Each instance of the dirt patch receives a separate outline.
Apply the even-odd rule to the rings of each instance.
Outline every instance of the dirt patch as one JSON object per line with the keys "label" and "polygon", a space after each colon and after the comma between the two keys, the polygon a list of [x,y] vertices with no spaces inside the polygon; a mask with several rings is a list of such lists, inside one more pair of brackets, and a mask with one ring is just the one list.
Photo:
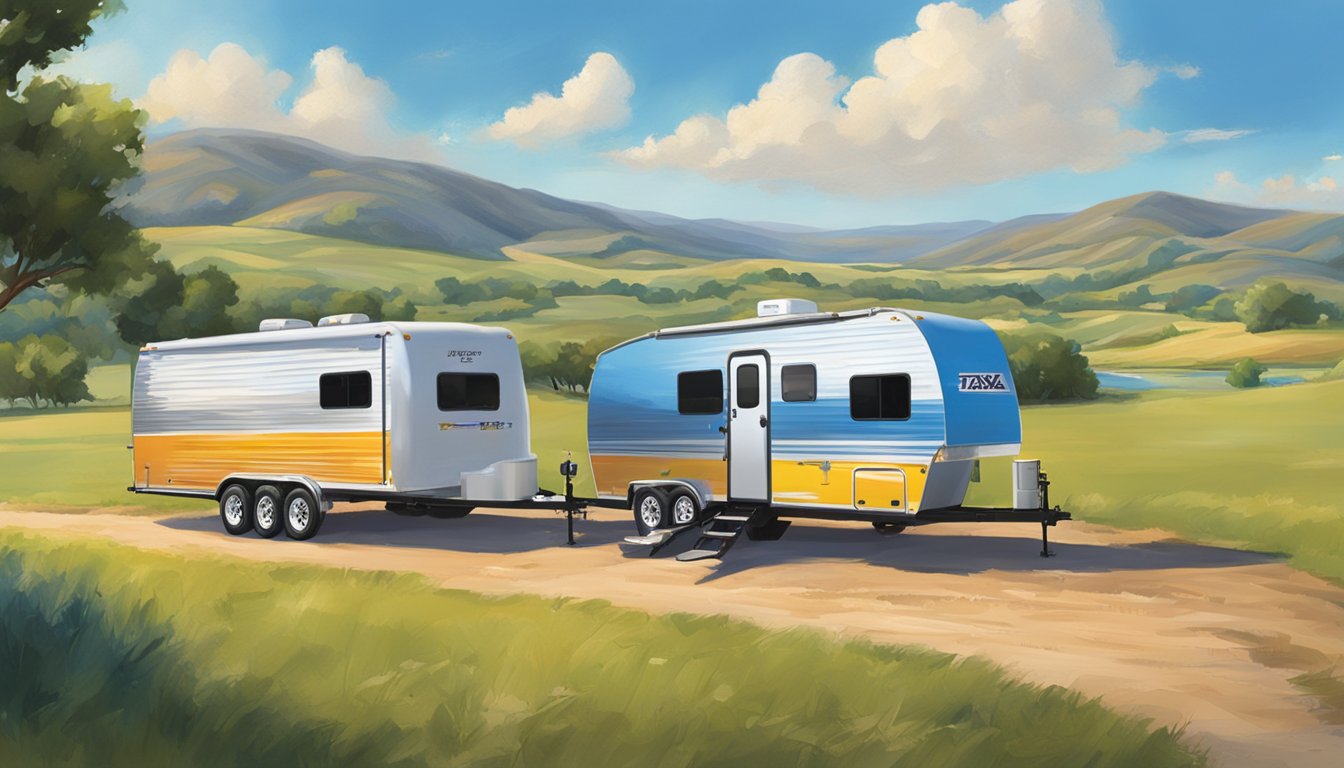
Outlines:
{"label": "dirt patch", "polygon": [[318,538],[304,542],[226,536],[213,513],[156,520],[112,515],[73,516],[0,510],[0,525],[107,538],[126,544],[187,554],[204,551],[266,561],[290,561],[351,568],[420,572],[443,586],[496,594],[521,592],[600,599],[655,612],[724,613],[779,628],[801,625],[893,643],[915,643],[959,654],[985,656],[1034,682],[1068,686],[1164,724],[1183,725],[1217,762],[1229,765],[1335,766],[1344,752],[1344,734],[1334,704],[1340,682],[1328,670],[1344,668],[1344,590],[1282,564],[1277,557],[1177,541],[1158,531],[1123,531],[1068,522],[1051,531],[1055,558],[1039,559],[1038,527],[968,523],[881,537],[865,524],[796,523],[780,542],[740,542],[724,562],[677,563],[667,554],[653,559],[619,542],[632,528],[625,514],[603,511],[577,523],[579,546],[564,546],[564,518],[548,513],[480,509],[462,520],[403,518],[366,507],[350,507],[330,514]]}

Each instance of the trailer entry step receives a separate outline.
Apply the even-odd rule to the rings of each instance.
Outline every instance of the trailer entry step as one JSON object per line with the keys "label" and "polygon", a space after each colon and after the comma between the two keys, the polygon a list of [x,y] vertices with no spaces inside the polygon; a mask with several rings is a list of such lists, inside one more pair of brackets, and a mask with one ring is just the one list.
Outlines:
{"label": "trailer entry step", "polygon": [[751,526],[769,525],[768,508],[755,507],[744,509],[740,507],[729,507],[730,514],[720,514],[712,518],[704,524],[700,537],[690,550],[677,555],[676,559],[683,562],[722,557],[736,542],[742,534],[747,533],[750,538]]}

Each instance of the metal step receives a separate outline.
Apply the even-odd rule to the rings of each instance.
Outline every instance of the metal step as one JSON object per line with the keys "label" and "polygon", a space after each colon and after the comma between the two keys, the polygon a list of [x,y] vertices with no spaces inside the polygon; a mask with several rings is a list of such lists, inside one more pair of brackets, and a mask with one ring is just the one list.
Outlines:
{"label": "metal step", "polygon": [[651,547],[649,554],[650,558],[682,534],[697,527],[692,524],[666,529],[657,529],[644,536],[624,536],[624,542],[634,545]]}
{"label": "metal step", "polygon": [[706,530],[702,532],[702,536],[707,537],[732,539],[739,535],[737,531]]}
{"label": "metal step", "polygon": [[719,550],[692,549],[677,555],[676,560],[683,562],[694,561],[721,557],[722,552]]}

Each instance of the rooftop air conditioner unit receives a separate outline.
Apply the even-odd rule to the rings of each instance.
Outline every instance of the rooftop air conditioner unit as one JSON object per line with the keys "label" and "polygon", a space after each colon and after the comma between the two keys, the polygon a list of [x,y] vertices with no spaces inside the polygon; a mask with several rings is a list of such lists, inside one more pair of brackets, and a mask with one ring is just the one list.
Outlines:
{"label": "rooftop air conditioner unit", "polygon": [[370,318],[366,314],[360,313],[347,313],[322,317],[317,324],[320,327],[335,325],[345,325],[366,323],[370,322]]}
{"label": "rooftop air conditioner unit", "polygon": [[287,318],[268,318],[262,320],[259,325],[259,331],[266,331],[285,330],[314,327],[311,322],[303,319]]}
{"label": "rooftop air conditioner unit", "polygon": [[816,313],[820,310],[815,302],[808,300],[793,298],[759,300],[757,307],[757,317],[764,317]]}

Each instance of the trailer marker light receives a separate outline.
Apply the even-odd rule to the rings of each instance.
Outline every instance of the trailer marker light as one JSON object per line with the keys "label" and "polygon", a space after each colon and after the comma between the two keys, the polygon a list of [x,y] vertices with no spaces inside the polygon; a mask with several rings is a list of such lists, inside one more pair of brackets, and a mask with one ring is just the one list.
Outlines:
{"label": "trailer marker light", "polygon": [[411,334],[407,333],[403,333],[403,339],[407,341],[411,340]]}

